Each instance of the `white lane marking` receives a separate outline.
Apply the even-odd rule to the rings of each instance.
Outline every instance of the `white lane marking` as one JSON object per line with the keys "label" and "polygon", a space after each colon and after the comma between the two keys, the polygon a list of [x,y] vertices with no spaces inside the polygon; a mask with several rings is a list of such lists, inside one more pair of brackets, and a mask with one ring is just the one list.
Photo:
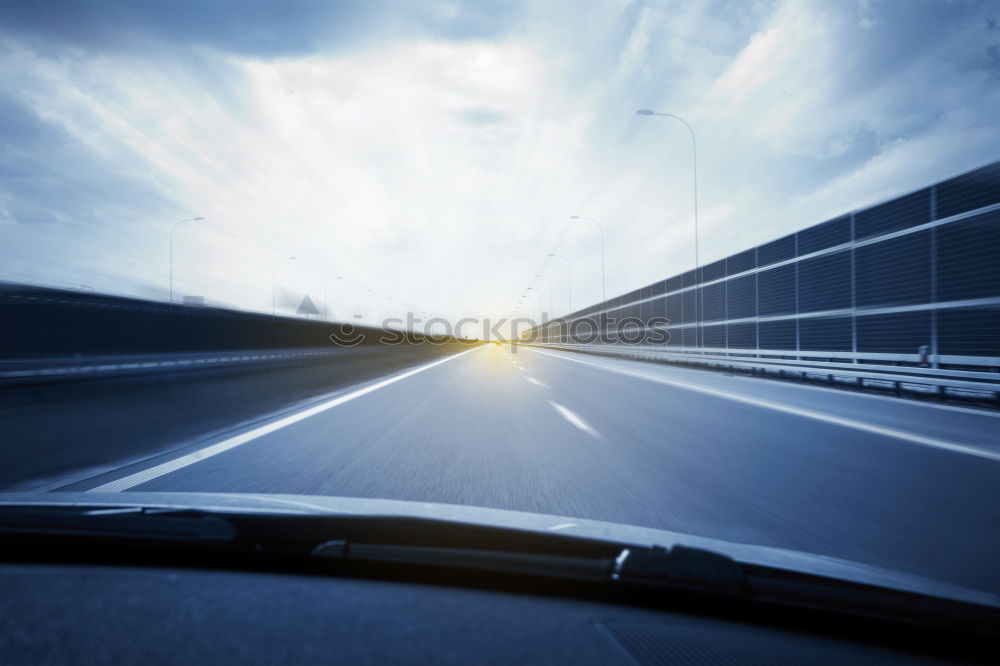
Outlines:
{"label": "white lane marking", "polygon": [[270,423],[175,459],[98,486],[87,491],[104,493],[119,492],[214,456],[297,422],[412,376],[475,350],[474,348],[418,367],[338,397]]}
{"label": "white lane marking", "polygon": [[603,436],[576,414],[564,406],[552,401],[548,401],[551,406],[565,419],[570,423],[579,429],[585,432],[591,436],[598,439],[603,439]]}
{"label": "white lane marking", "polygon": [[548,385],[541,381],[529,376],[530,377],[525,377],[527,381],[535,385],[546,389],[550,388]]}
{"label": "white lane marking", "polygon": [[548,530],[552,531],[556,531],[576,526],[576,523],[562,523],[549,527]]}
{"label": "white lane marking", "polygon": [[790,414],[927,446],[975,456],[994,461],[1000,462],[1000,454],[917,434],[842,417],[838,417],[809,409],[795,407],[771,401],[665,378],[633,370],[608,366],[580,359],[572,358],[532,348],[530,351],[586,365],[607,371],[686,389],[784,413]]}

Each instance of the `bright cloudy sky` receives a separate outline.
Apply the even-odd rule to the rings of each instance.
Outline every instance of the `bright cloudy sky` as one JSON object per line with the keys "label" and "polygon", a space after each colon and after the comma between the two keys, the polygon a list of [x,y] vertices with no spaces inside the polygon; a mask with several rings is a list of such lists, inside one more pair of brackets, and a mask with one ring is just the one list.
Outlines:
{"label": "bright cloudy sky", "polygon": [[600,299],[600,250],[595,226],[567,221],[569,215],[596,217],[606,229],[608,295],[619,294],[693,266],[691,142],[682,124],[668,118],[638,118],[633,111],[646,107],[683,116],[698,138],[701,260],[706,262],[1000,157],[1000,2],[730,0],[455,2],[105,2],[0,2],[0,279],[167,299],[170,231],[176,221],[200,215],[210,222],[179,226],[175,238],[175,291],[246,309],[270,311],[275,260],[297,256],[277,266],[279,308],[293,308],[306,292],[321,306],[326,292],[332,316],[389,314],[405,307],[452,318],[506,316],[529,285],[539,288],[546,307],[551,275],[557,313],[568,307],[565,263],[546,259],[551,251],[571,259],[575,308]]}

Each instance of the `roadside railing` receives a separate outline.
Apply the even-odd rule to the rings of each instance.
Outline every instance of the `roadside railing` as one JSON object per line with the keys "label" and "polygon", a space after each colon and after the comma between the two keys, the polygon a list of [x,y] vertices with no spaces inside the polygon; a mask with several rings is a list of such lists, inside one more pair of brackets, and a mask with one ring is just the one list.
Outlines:
{"label": "roadside railing", "polygon": [[[807,352],[790,350],[746,351],[727,349],[667,347],[662,345],[557,343],[521,342],[526,346],[563,350],[638,360],[664,362],[743,371],[758,375],[788,377],[823,381],[828,383],[887,389],[900,393],[909,392],[943,397],[950,396],[1000,401],[1000,357],[943,356],[927,357],[918,354],[857,354],[845,352]],[[963,369],[940,367],[945,365],[959,366]]]}
{"label": "roadside railing", "polygon": [[[78,357],[65,357],[34,359],[0,359],[0,386],[97,377],[111,377],[227,367],[242,365],[269,363],[273,364],[316,359],[341,354],[349,351],[357,353],[355,348],[330,347],[315,349],[275,349],[228,351],[209,351],[185,353],[113,355]],[[365,351],[371,348],[360,348]]]}

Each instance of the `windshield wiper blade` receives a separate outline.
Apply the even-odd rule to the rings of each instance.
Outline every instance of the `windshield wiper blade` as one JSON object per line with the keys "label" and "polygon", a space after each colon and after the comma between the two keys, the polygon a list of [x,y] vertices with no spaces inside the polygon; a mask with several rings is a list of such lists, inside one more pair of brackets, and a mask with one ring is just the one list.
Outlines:
{"label": "windshield wiper blade", "polygon": [[313,550],[312,556],[349,561],[449,567],[536,576],[564,578],[596,582],[610,582],[637,586],[705,591],[720,594],[741,594],[746,590],[740,565],[729,557],[710,551],[680,546],[668,550],[662,548],[626,547],[603,556],[448,547],[392,544],[354,543],[342,540],[333,540],[322,543]]}
{"label": "windshield wiper blade", "polygon": [[713,552],[679,546],[667,549],[507,530],[480,526],[459,527],[449,522],[389,518],[360,520],[355,517],[304,517],[257,515],[234,515],[194,509],[123,506],[10,507],[0,513],[0,533],[7,537],[84,540],[94,543],[109,539],[119,543],[170,542],[184,546],[196,544],[217,546],[234,553],[256,553],[261,556],[306,557],[344,562],[433,567],[612,584],[731,593],[741,590],[742,578],[738,565],[728,557]]}
{"label": "windshield wiper blade", "polygon": [[616,560],[611,579],[630,584],[655,587],[681,588],[713,592],[717,594],[738,595],[746,593],[746,583],[741,565],[728,556],[713,551],[679,545],[667,549],[660,547],[638,548],[624,548]]}
{"label": "windshield wiper blade", "polygon": [[134,541],[152,540],[178,542],[234,542],[240,537],[232,522],[211,513],[192,510],[169,510],[134,507],[95,508],[89,507],[31,507],[0,512],[0,533],[8,539],[15,536],[52,537],[73,537],[91,539],[124,539]]}
{"label": "windshield wiper blade", "polygon": [[425,566],[468,569],[500,573],[585,580],[597,582],[608,578],[614,561],[612,557],[593,557],[531,552],[490,550],[486,549],[431,546],[363,543],[350,543],[343,541],[330,541],[319,545],[312,553],[315,557],[339,559],[344,561]]}

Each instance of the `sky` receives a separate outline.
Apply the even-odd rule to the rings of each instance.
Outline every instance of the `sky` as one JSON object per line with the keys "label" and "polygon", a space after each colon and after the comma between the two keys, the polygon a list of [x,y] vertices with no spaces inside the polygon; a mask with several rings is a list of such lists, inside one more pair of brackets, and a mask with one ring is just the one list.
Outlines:
{"label": "sky", "polygon": [[506,318],[532,286],[518,314],[563,313],[601,300],[601,244],[596,225],[569,216],[593,217],[604,227],[606,294],[616,295],[690,269],[694,265],[693,152],[687,129],[673,118],[635,116],[640,107],[678,115],[692,126],[697,138],[700,261],[704,263],[1000,158],[1000,2],[733,0],[438,2],[154,2],[40,2],[0,4],[0,280],[168,300],[172,268],[174,294],[247,310],[292,313],[306,293],[328,318],[374,320],[411,311],[423,318]]}

